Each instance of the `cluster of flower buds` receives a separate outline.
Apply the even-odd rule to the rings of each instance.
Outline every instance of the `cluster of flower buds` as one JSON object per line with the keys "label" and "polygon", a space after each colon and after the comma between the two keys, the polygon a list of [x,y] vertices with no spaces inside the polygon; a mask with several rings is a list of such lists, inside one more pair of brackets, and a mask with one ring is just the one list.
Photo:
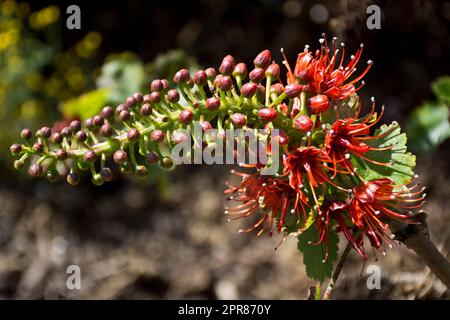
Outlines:
{"label": "cluster of flower buds", "polygon": [[282,168],[273,176],[265,176],[260,173],[261,165],[255,165],[255,173],[234,172],[242,179],[238,185],[229,184],[226,194],[238,205],[225,209],[233,220],[261,213],[261,218],[250,228],[242,231],[259,230],[258,235],[267,229],[271,235],[275,227],[277,233],[301,232],[314,223],[319,233],[319,243],[327,243],[329,231],[337,225],[361,255],[365,257],[363,235],[367,236],[374,247],[382,248],[384,242],[391,243],[386,219],[408,220],[410,215],[404,212],[421,205],[424,196],[413,185],[396,183],[388,176],[369,179],[357,170],[368,164],[388,169],[395,164],[372,158],[373,153],[393,153],[394,144],[381,147],[375,143],[392,133],[391,128],[373,136],[370,132],[381,116],[376,114],[374,100],[369,115],[361,117],[361,105],[356,93],[364,83],[361,79],[372,66],[371,60],[360,74],[353,76],[362,53],[362,45],[346,64],[343,43],[340,50],[334,47],[335,39],[330,44],[322,37],[320,49],[313,55],[307,47],[299,54],[293,71],[284,57],[283,63],[287,70],[286,81],[282,81],[280,66],[272,60],[270,50],[264,50],[256,56],[250,69],[230,55],[226,56],[217,70],[211,67],[191,74],[187,69],[180,69],[173,77],[174,88],[166,79],[152,80],[147,94],[136,93],[114,108],[108,105],[97,115],[82,122],[75,120],[59,131],[46,126],[33,133],[27,128],[21,132],[22,143],[11,146],[11,152],[16,157],[15,168],[22,168],[29,159],[28,173],[32,176],[46,175],[51,182],[64,175],[70,184],[77,184],[80,170],[91,170],[93,183],[98,185],[113,178],[114,166],[124,173],[133,173],[144,178],[155,164],[168,169],[175,165],[170,152],[179,142],[196,137],[176,131],[180,129],[192,130],[193,121],[198,121],[205,132],[213,128],[220,130],[240,128],[251,130],[263,129],[267,132],[278,128]]}

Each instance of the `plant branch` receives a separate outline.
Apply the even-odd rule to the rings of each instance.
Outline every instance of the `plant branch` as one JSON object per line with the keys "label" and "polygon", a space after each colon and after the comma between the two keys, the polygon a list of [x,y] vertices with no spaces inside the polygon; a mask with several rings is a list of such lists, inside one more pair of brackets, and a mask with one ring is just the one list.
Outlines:
{"label": "plant branch", "polygon": [[333,273],[329,283],[323,297],[324,300],[330,300],[332,292],[335,286],[339,276],[341,272],[346,259],[351,249],[351,244],[352,243],[348,242],[345,248]]}
{"label": "plant branch", "polygon": [[403,243],[417,254],[444,284],[450,289],[450,264],[446,259],[439,251],[434,243],[430,239],[428,228],[426,221],[428,214],[422,211],[413,217],[415,224],[409,224],[391,223],[390,225],[391,229],[395,235],[395,239]]}

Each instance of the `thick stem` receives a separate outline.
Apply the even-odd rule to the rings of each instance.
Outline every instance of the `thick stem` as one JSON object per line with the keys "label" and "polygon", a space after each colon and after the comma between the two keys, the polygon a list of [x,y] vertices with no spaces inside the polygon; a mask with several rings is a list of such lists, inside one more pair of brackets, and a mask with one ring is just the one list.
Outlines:
{"label": "thick stem", "polygon": [[395,238],[406,245],[410,249],[414,251],[445,285],[450,289],[450,264],[446,259],[439,251],[434,243],[430,239],[428,228],[426,221],[427,213],[423,212],[420,212],[413,217],[415,224],[407,224],[391,223],[390,226],[395,235]]}
{"label": "thick stem", "polygon": [[346,259],[352,247],[350,242],[348,242],[345,248],[333,273],[327,288],[324,294],[323,299],[326,300],[330,300],[332,292],[335,286],[339,276],[341,272]]}

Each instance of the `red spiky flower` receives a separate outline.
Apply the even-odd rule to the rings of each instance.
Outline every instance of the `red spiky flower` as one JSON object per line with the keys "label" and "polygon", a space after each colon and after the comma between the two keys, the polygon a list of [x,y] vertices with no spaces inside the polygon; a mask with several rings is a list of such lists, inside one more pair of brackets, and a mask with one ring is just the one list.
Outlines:
{"label": "red spiky flower", "polygon": [[348,206],[345,202],[339,201],[325,201],[322,205],[320,209],[319,214],[316,218],[315,222],[319,233],[319,240],[311,245],[318,245],[325,242],[325,255],[323,261],[326,261],[328,257],[328,234],[332,226],[330,222],[334,221],[338,224],[337,231],[341,231],[345,236],[351,244],[352,246],[361,256],[366,257],[364,251],[362,247],[362,238],[360,237],[354,238],[354,235],[350,229],[345,221],[344,217],[347,214]]}
{"label": "red spiky flower", "polygon": [[320,94],[327,95],[330,100],[342,100],[347,98],[360,89],[364,82],[356,89],[355,84],[362,79],[371,67],[372,61],[369,60],[367,66],[364,71],[355,78],[351,80],[350,79],[356,70],[356,67],[361,57],[363,49],[363,44],[344,66],[345,51],[345,47],[343,43],[341,44],[342,48],[342,52],[338,58],[339,50],[334,48],[334,38],[330,49],[325,38],[324,38],[320,39],[321,45],[321,49],[316,51],[315,57],[309,52],[309,48],[307,45],[304,51],[298,55],[297,61],[293,73],[286,59],[284,63],[288,70],[287,77],[288,83],[300,83],[305,84],[304,90],[313,95],[318,95]]}
{"label": "red spiky flower", "polygon": [[382,245],[383,239],[392,242],[387,224],[385,219],[393,219],[410,224],[410,215],[404,212],[417,208],[423,205],[423,200],[426,194],[422,194],[423,189],[417,191],[418,184],[410,186],[410,184],[402,185],[395,185],[393,181],[387,178],[382,178],[363,183],[353,188],[352,194],[348,209],[353,223],[358,228],[364,231],[373,246],[379,249]]}
{"label": "red spiky flower", "polygon": [[239,232],[249,232],[258,228],[260,229],[257,234],[257,236],[261,235],[265,230],[269,230],[269,236],[272,236],[274,219],[277,218],[279,222],[276,232],[280,233],[284,225],[288,213],[291,212],[298,216],[299,221],[306,216],[305,206],[308,206],[306,197],[303,193],[294,191],[289,185],[288,181],[276,178],[254,174],[249,174],[233,171],[231,172],[243,179],[238,186],[234,186],[229,183],[228,188],[224,193],[230,195],[228,199],[239,202],[240,204],[227,208],[226,214],[234,216],[230,221],[241,219],[262,211],[263,215],[253,226]]}
{"label": "red spiky flower", "polygon": [[335,169],[334,173],[338,173],[337,164],[339,164],[343,167],[351,172],[353,171],[350,159],[350,154],[356,155],[366,161],[382,166],[389,166],[389,163],[384,163],[373,160],[366,157],[365,154],[370,151],[382,151],[392,149],[393,145],[381,148],[375,148],[364,142],[371,140],[378,139],[390,133],[389,130],[377,136],[369,136],[370,130],[379,120],[383,114],[385,108],[383,107],[380,115],[369,124],[369,121],[372,119],[375,112],[375,103],[373,103],[371,112],[361,123],[359,119],[360,108],[353,118],[339,119],[332,125],[330,130],[327,131],[325,139],[325,149],[327,153],[332,160]]}

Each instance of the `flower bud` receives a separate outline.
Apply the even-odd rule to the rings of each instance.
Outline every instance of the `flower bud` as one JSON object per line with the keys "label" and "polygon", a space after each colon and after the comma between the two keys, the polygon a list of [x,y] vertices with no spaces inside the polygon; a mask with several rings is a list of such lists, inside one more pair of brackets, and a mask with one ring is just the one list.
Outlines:
{"label": "flower bud", "polygon": [[253,82],[258,84],[259,83],[263,80],[265,76],[265,72],[264,69],[260,68],[256,68],[252,70],[249,75],[249,79]]}
{"label": "flower bud", "polygon": [[256,67],[265,69],[270,65],[271,61],[271,55],[270,51],[266,49],[258,54],[254,60],[254,63]]}
{"label": "flower bud", "polygon": [[165,91],[169,89],[170,87],[170,85],[167,79],[161,79],[162,84],[163,86],[163,90]]}
{"label": "flower bud", "polygon": [[161,98],[161,96],[159,92],[152,92],[149,96],[148,102],[153,103],[151,104],[156,104],[160,102]]}
{"label": "flower bud", "polygon": [[114,152],[113,157],[113,161],[118,164],[120,165],[127,161],[127,153],[123,150],[118,150]]}
{"label": "flower bud", "polygon": [[206,85],[207,81],[207,75],[205,71],[201,70],[195,73],[193,81],[198,86],[202,86]]}
{"label": "flower bud", "polygon": [[190,75],[188,70],[186,69],[181,69],[175,74],[173,78],[173,82],[177,84],[182,84],[187,83],[190,79]]}
{"label": "flower bud", "polygon": [[266,77],[270,78],[273,80],[278,79],[278,78],[280,74],[280,67],[278,64],[274,63],[273,63],[266,69],[265,73]]}
{"label": "flower bud", "polygon": [[152,130],[150,137],[152,141],[157,143],[162,142],[165,136],[165,132],[161,130],[157,129],[153,131]]}
{"label": "flower bud", "polygon": [[129,111],[128,110],[124,110],[120,112],[119,117],[122,121],[126,121],[129,120],[130,116],[131,116]]}
{"label": "flower bud", "polygon": [[52,143],[58,145],[62,143],[63,139],[63,138],[62,134],[58,132],[54,132],[51,137],[51,139],[50,139]]}
{"label": "flower bud", "polygon": [[138,165],[137,167],[136,165],[135,172],[138,177],[144,178],[147,177],[148,173],[148,171],[146,167],[142,165]]}
{"label": "flower bud", "polygon": [[212,129],[212,127],[211,123],[205,120],[201,120],[200,122],[200,126],[201,126],[203,132],[205,132],[211,129]]}
{"label": "flower bud", "polygon": [[18,155],[22,150],[22,146],[19,144],[16,143],[10,146],[10,150],[13,155]]}
{"label": "flower bud", "polygon": [[161,80],[160,79],[156,79],[152,81],[150,85],[150,91],[153,92],[159,92],[163,90],[163,84]]}
{"label": "flower bud", "polygon": [[81,130],[76,133],[76,138],[78,142],[82,142],[86,141],[88,137],[87,133],[83,130]]}
{"label": "flower bud", "polygon": [[47,172],[46,177],[48,181],[52,183],[57,181],[59,177],[58,171],[55,169],[50,168]]}
{"label": "flower bud", "polygon": [[274,83],[276,84],[272,84],[270,89],[270,93],[273,94],[277,95],[277,96],[284,92],[284,88],[282,84],[280,83]]}
{"label": "flower bud", "polygon": [[35,163],[30,166],[28,170],[29,175],[33,177],[37,177],[42,176],[43,172],[43,168],[41,164]]}
{"label": "flower bud", "polygon": [[219,109],[220,105],[220,99],[217,97],[211,97],[206,100],[205,107],[208,111],[215,111]]}
{"label": "flower bud", "polygon": [[266,92],[265,86],[259,84],[257,87],[256,96],[258,100],[258,101],[263,102],[264,102],[265,96],[265,90]]}
{"label": "flower bud", "polygon": [[78,184],[79,182],[79,178],[78,174],[77,174],[73,172],[72,172],[67,175],[66,179],[69,184],[74,186]]}
{"label": "flower bud", "polygon": [[145,159],[147,163],[152,164],[157,164],[159,162],[159,158],[158,154],[154,151],[150,151],[145,155]]}
{"label": "flower bud", "polygon": [[168,157],[164,157],[161,162],[161,167],[167,169],[171,169],[173,167],[173,163],[172,159]]}
{"label": "flower bud", "polygon": [[23,168],[24,164],[25,164],[23,160],[19,159],[17,160],[15,160],[14,163],[14,168],[18,170],[22,168]]}
{"label": "flower bud", "polygon": [[127,106],[123,104],[119,104],[116,108],[115,112],[118,116],[122,111],[127,110],[128,110],[128,107]]}
{"label": "flower bud", "polygon": [[57,160],[65,160],[67,157],[67,151],[63,149],[59,149],[55,151],[55,155]]}
{"label": "flower bud", "polygon": [[248,75],[248,71],[247,67],[245,63],[238,63],[235,67],[233,73],[233,75],[235,78],[240,77],[242,81],[243,80],[246,79],[247,75]]}
{"label": "flower bud", "polygon": [[178,120],[183,124],[190,124],[192,121],[194,115],[192,111],[190,110],[183,110],[179,115]]}
{"label": "flower bud", "polygon": [[99,115],[95,115],[92,119],[92,122],[93,126],[97,127],[101,127],[99,126],[103,125],[104,121],[103,117]]}
{"label": "flower bud", "polygon": [[86,162],[93,162],[97,159],[97,155],[94,150],[89,150],[84,153],[83,158]]}
{"label": "flower bud", "polygon": [[235,113],[231,116],[231,120],[234,125],[234,126],[239,128],[245,126],[246,124],[246,118],[243,114],[239,113]]}
{"label": "flower bud", "polygon": [[41,143],[37,142],[33,145],[32,149],[33,147],[33,150],[37,153],[42,153],[44,149],[44,145]]}
{"label": "flower bud", "polygon": [[112,129],[111,125],[108,124],[110,123],[107,123],[103,124],[100,130],[100,134],[104,137],[111,137],[113,133],[113,129]]}
{"label": "flower bud", "polygon": [[99,186],[103,184],[104,182],[100,174],[97,173],[92,176],[91,181],[94,185]]}
{"label": "flower bud", "polygon": [[215,69],[213,68],[207,68],[205,71],[205,72],[207,76],[208,80],[213,80],[216,76],[217,74]]}
{"label": "flower bud", "polygon": [[112,117],[114,113],[114,111],[112,107],[110,106],[106,106],[102,109],[101,114],[103,117],[103,118],[107,119]]}
{"label": "flower bud", "polygon": [[93,118],[89,118],[84,121],[85,126],[89,129],[92,129],[93,128],[92,119]]}
{"label": "flower bud", "polygon": [[43,128],[39,129],[40,135],[41,137],[46,138],[50,138],[50,137],[52,133],[52,132],[51,128],[47,127],[41,127]]}
{"label": "flower bud", "polygon": [[30,139],[32,136],[32,131],[30,129],[26,128],[24,128],[21,132],[21,137],[26,140]]}
{"label": "flower bud", "polygon": [[181,131],[174,131],[171,137],[171,139],[172,143],[177,144],[181,143],[187,140],[188,138],[185,132]]}
{"label": "flower bud", "polygon": [[131,108],[132,107],[134,107],[137,103],[137,101],[135,97],[131,96],[129,97],[127,97],[125,105],[126,105]]}
{"label": "flower bud", "polygon": [[65,136],[66,138],[71,136],[72,135],[72,131],[70,127],[65,127],[61,130],[61,134],[64,138]]}
{"label": "flower bud", "polygon": [[140,114],[143,116],[148,116],[152,114],[152,106],[150,104],[146,103],[142,105],[140,109]]}
{"label": "flower bud", "polygon": [[132,96],[137,102],[138,103],[142,103],[143,101],[143,97],[141,93],[137,92],[135,92]]}
{"label": "flower bud", "polygon": [[311,130],[313,126],[313,122],[312,122],[311,118],[305,115],[299,115],[298,117],[294,119],[293,123],[293,127],[299,131],[305,133]]}
{"label": "flower bud", "polygon": [[218,80],[217,85],[219,89],[219,90],[227,92],[228,91],[230,91],[233,85],[232,79],[228,76],[223,76]]}
{"label": "flower bud", "polygon": [[230,55],[228,55],[223,59],[222,63],[219,68],[219,72],[224,75],[231,75],[235,66],[235,62],[234,58]]}
{"label": "flower bud", "polygon": [[284,92],[285,90],[286,97],[290,99],[293,98],[297,97],[299,96],[301,92],[303,87],[301,85],[295,84],[290,84],[286,86]]}
{"label": "flower bud", "polygon": [[176,103],[178,102],[180,98],[180,94],[179,93],[176,89],[171,89],[173,90],[169,90],[167,94],[167,100],[171,103]]}
{"label": "flower bud", "polygon": [[258,87],[257,84],[250,82],[243,85],[240,90],[241,94],[246,98],[250,98],[252,97],[256,94],[257,88]]}
{"label": "flower bud", "polygon": [[107,167],[105,167],[100,170],[100,175],[103,181],[111,181],[113,179],[113,175],[111,169]]}
{"label": "flower bud", "polygon": [[328,97],[325,95],[317,95],[315,96],[310,98],[309,97],[307,106],[309,113],[313,114],[317,114],[321,113],[325,111],[329,108],[330,103]]}
{"label": "flower bud", "polygon": [[138,129],[132,128],[127,132],[127,137],[129,140],[130,141],[137,141],[140,137],[140,133]]}
{"label": "flower bud", "polygon": [[258,116],[261,120],[270,121],[274,121],[277,116],[277,112],[275,109],[271,108],[263,108],[258,111]]}

